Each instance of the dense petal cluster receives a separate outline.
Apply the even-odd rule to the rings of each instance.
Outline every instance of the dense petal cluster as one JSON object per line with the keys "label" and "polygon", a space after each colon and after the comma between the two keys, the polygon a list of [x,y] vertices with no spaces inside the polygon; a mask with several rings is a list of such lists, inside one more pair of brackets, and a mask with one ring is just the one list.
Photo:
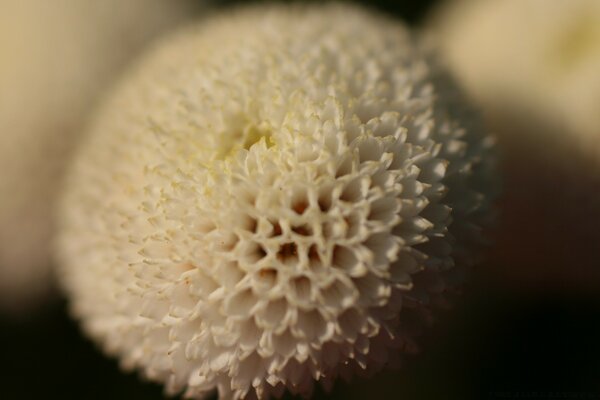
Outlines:
{"label": "dense petal cluster", "polygon": [[191,8],[191,1],[143,0],[52,0],[1,0],[0,5],[0,308],[10,307],[18,309],[39,297],[49,287],[50,239],[52,228],[52,211],[61,176],[73,145],[77,141],[87,112],[98,99],[100,92],[115,76],[131,56],[156,34],[184,18]]}
{"label": "dense petal cluster", "polygon": [[[465,84],[470,93],[490,108],[519,110],[529,118],[538,118],[551,126],[558,126],[557,134],[567,129],[576,135],[567,136],[569,141],[579,141],[587,151],[591,144],[595,144],[600,133],[600,115],[597,108],[600,102],[600,3],[596,0],[551,1],[541,0],[509,0],[505,1],[483,0],[456,0],[447,2],[431,20],[431,29],[437,33],[438,42],[452,69]],[[532,129],[530,134],[547,140],[547,129]]]}
{"label": "dense petal cluster", "polygon": [[491,145],[451,82],[399,22],[347,5],[248,8],[217,16],[169,38],[138,64],[98,115],[74,165],[62,204],[59,250],[64,284],[71,296],[73,309],[87,331],[128,367],[141,369],[147,377],[166,383],[169,392],[201,398],[217,389],[221,398],[270,398],[286,390],[309,396],[316,380],[329,387],[337,376],[379,370],[395,352],[389,348],[412,349],[412,319],[424,318],[458,282],[460,270],[474,262],[473,252],[481,242],[480,229],[489,216],[489,202],[493,187]]}

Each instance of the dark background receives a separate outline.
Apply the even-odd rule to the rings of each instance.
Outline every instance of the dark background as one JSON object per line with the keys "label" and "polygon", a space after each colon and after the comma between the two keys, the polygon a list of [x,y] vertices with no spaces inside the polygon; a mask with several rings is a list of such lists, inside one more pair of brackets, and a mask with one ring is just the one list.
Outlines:
{"label": "dark background", "polygon": [[[533,289],[496,280],[486,272],[485,263],[477,270],[452,310],[441,313],[434,327],[420,339],[422,350],[417,356],[408,356],[402,369],[383,373],[367,381],[358,380],[350,384],[339,382],[331,394],[317,392],[316,399],[405,399],[409,400],[530,399],[600,399],[600,295],[591,291]],[[0,316],[0,399],[34,399],[41,398],[82,399],[163,399],[161,386],[143,382],[134,374],[123,374],[116,361],[105,358],[92,343],[82,336],[75,322],[68,318],[65,300],[58,296],[32,314],[18,317]],[[377,1],[363,2],[395,15],[412,24],[417,24],[436,1]],[[241,1],[214,1],[223,7]]]}

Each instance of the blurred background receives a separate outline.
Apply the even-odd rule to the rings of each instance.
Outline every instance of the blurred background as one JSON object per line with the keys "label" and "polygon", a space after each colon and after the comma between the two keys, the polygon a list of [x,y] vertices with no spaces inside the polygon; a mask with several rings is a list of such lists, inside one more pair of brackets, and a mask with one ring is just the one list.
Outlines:
{"label": "blurred background", "polygon": [[[398,370],[385,372],[370,380],[347,383],[339,382],[330,394],[316,392],[315,399],[405,399],[409,400],[530,399],[600,399],[600,286],[587,283],[584,274],[580,280],[554,272],[554,280],[546,284],[543,272],[551,269],[549,258],[540,254],[552,250],[540,239],[529,243],[541,257],[524,257],[528,269],[523,274],[513,273],[521,265],[508,265],[512,259],[503,256],[501,248],[476,270],[451,310],[440,313],[434,327],[420,339],[421,350],[418,355],[406,357],[404,365]],[[23,313],[0,313],[0,399],[70,398],[89,399],[163,399],[162,387],[141,381],[136,374],[123,374],[114,360],[105,358],[97,348],[81,334],[76,323],[69,318],[66,300],[56,293],[43,299],[42,304]],[[439,2],[434,0],[411,1],[407,0],[360,2],[396,16],[415,26],[420,26]],[[568,254],[574,264],[585,263],[600,268],[600,260],[589,254]],[[518,212],[509,215],[508,223],[511,229],[531,228]],[[213,0],[211,6],[226,7],[249,1]],[[508,236],[500,239],[506,246],[515,246]],[[536,208],[536,204],[528,203],[520,211]],[[189,13],[202,14],[202,7],[198,7]],[[518,254],[520,249],[512,249],[506,253]],[[507,186],[520,184],[509,180]]]}

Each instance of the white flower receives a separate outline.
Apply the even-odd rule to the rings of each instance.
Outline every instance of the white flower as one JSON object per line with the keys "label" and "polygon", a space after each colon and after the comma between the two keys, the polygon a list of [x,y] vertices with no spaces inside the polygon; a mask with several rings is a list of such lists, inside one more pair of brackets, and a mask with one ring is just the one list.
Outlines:
{"label": "white flower", "polygon": [[[473,96],[484,104],[491,112],[517,110],[529,119],[537,118],[549,126],[559,127],[556,131],[562,141],[577,142],[587,151],[596,144],[600,130],[600,34],[600,2],[596,0],[476,0],[448,1],[431,21],[430,28],[437,32],[439,44],[451,67]],[[537,129],[528,134],[540,140],[553,140],[545,129]],[[566,128],[571,135],[563,134]]]}
{"label": "white flower", "polygon": [[182,18],[190,10],[190,3],[182,0],[175,2],[163,0],[51,0],[1,0],[0,6],[0,308],[18,309],[35,300],[48,288],[50,258],[51,212],[62,172],[72,146],[77,140],[86,114],[92,104],[98,100],[98,94],[114,77],[131,55],[153,36]]}
{"label": "white flower", "polygon": [[375,372],[400,351],[413,348],[411,319],[428,317],[429,312],[458,281],[458,272],[473,261],[472,252],[480,242],[480,226],[487,217],[491,179],[489,137],[483,134],[451,83],[423,52],[402,24],[347,5],[294,7],[255,7],[215,17],[202,25],[169,38],[137,66],[98,115],[74,165],[62,204],[59,250],[64,284],[71,296],[73,309],[89,333],[128,368],[139,367],[149,379],[165,382],[170,393],[185,390],[186,396],[201,398],[218,388],[220,398],[268,398],[288,390],[309,396],[316,380],[329,387],[338,375],[349,377],[356,371]]}

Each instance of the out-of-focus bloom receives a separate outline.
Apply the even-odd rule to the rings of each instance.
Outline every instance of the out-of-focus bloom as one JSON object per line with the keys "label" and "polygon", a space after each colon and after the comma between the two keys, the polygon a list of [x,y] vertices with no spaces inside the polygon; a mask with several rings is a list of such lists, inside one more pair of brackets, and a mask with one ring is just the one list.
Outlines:
{"label": "out-of-focus bloom", "polygon": [[115,76],[131,55],[156,34],[183,18],[190,9],[190,1],[146,0],[51,0],[0,0],[0,308],[10,307],[19,309],[40,296],[48,288],[50,258],[51,212],[62,172],[70,150],[77,141],[87,111],[97,99],[99,93]]}
{"label": "out-of-focus bloom", "polygon": [[[563,141],[578,141],[587,148],[597,153],[600,130],[600,44],[600,2],[596,0],[458,0],[447,2],[432,20],[431,26],[437,34],[438,42],[451,67],[472,95],[488,107],[517,110],[528,118],[539,118],[549,125],[558,126],[557,133],[567,129],[575,135],[560,134]],[[547,140],[547,132],[533,130],[531,134],[542,140]]]}
{"label": "out-of-focus bloom", "polygon": [[346,5],[293,7],[259,7],[233,11],[169,38],[140,62],[99,113],[72,168],[61,209],[59,250],[63,282],[71,297],[73,309],[89,333],[128,368],[140,368],[148,378],[166,383],[169,393],[184,390],[189,397],[201,398],[217,389],[221,398],[263,398],[280,395],[286,388],[308,396],[317,380],[329,387],[338,375],[348,377],[357,371],[375,372],[397,353],[390,348],[412,349],[412,320],[426,317],[458,283],[460,269],[470,265],[481,239],[480,228],[489,215],[489,193],[493,192],[489,137],[485,136],[452,84],[401,23]]}
{"label": "out-of-focus bloom", "polygon": [[563,290],[567,287],[580,289],[590,284],[597,289],[600,279],[597,221],[600,216],[600,69],[600,2],[595,0],[458,0],[445,3],[433,16],[428,25],[449,66],[484,111],[491,130],[497,133],[499,144],[504,153],[503,170],[506,184],[497,244],[492,258],[497,267],[493,269],[504,277],[509,284],[523,284]]}

